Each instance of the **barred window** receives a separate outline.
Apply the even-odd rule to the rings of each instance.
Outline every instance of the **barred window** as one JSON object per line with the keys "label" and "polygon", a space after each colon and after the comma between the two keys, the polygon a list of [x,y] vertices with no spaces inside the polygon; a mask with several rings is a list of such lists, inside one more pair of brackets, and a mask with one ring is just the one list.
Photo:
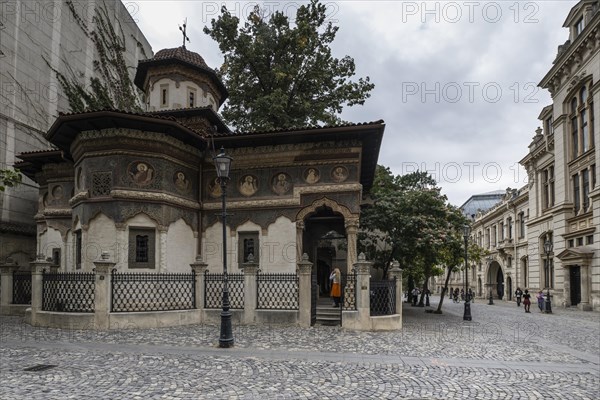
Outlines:
{"label": "barred window", "polygon": [[129,228],[129,268],[148,268],[152,269],[155,268],[155,230],[152,228]]}
{"label": "barred window", "polygon": [[92,196],[106,196],[110,195],[112,184],[112,171],[107,171],[105,172],[96,172],[92,174]]}
{"label": "barred window", "polygon": [[238,261],[240,265],[248,261],[249,254],[252,254],[254,258],[254,262],[258,262],[259,258],[259,237],[258,232],[239,232],[238,251]]}
{"label": "barred window", "polygon": [[82,234],[81,230],[77,230],[76,232],[75,230],[75,265],[76,269],[81,269],[82,265]]}

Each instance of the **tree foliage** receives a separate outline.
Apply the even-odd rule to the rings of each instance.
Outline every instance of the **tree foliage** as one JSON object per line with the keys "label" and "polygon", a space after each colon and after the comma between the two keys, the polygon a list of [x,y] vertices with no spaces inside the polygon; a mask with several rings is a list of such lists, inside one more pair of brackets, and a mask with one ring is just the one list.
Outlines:
{"label": "tree foliage", "polygon": [[4,192],[7,187],[12,187],[20,183],[22,179],[22,175],[16,171],[9,169],[0,169],[0,192]]}
{"label": "tree foliage", "polygon": [[459,209],[449,204],[433,178],[425,172],[416,172],[401,176],[394,176],[388,168],[378,166],[373,187],[370,194],[374,202],[372,206],[366,208],[361,215],[361,226],[363,230],[360,244],[362,248],[375,263],[375,267],[381,268],[385,275],[391,261],[395,259],[399,261],[407,276],[419,283],[426,285],[429,278],[443,273],[442,266],[447,266],[451,269],[458,266],[464,258],[464,250],[462,228],[469,222]]}
{"label": "tree foliage", "polygon": [[348,56],[338,59],[332,56],[330,47],[339,28],[326,21],[326,6],[315,0],[298,8],[294,26],[282,12],[276,11],[267,19],[263,10],[256,6],[242,27],[238,18],[234,16],[223,6],[220,17],[211,21],[211,28],[205,27],[203,31],[218,43],[225,60],[220,73],[229,92],[229,99],[223,110],[223,118],[239,130],[254,130],[284,128],[324,124],[333,124],[341,122],[339,116],[344,106],[362,105],[374,86],[367,77],[352,81],[355,71],[354,59]]}

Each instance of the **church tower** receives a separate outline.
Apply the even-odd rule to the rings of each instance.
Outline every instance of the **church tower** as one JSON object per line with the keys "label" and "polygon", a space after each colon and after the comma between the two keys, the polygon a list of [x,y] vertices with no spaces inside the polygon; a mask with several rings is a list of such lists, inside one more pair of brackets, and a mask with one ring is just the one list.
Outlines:
{"label": "church tower", "polygon": [[176,48],[164,49],[157,52],[152,59],[139,61],[134,83],[145,93],[146,109],[150,113],[167,116],[172,116],[182,123],[202,132],[215,128],[219,131],[229,131],[217,115],[217,111],[228,96],[227,90],[214,70],[208,66],[202,57],[197,53],[187,50],[184,45]]}

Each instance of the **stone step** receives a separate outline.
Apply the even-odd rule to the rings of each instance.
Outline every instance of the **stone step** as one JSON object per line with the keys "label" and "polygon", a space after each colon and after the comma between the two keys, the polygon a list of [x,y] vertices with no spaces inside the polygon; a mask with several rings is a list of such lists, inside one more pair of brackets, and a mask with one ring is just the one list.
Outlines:
{"label": "stone step", "polygon": [[340,314],[339,309],[337,310],[321,310],[317,309],[316,315],[319,316],[319,315],[328,316],[337,316],[339,319]]}

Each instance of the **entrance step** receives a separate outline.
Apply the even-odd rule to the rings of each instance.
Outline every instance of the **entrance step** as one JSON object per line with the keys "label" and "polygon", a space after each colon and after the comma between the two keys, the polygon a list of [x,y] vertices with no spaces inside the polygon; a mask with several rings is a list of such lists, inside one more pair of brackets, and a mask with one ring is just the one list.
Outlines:
{"label": "entrance step", "polygon": [[341,325],[341,321],[340,308],[336,308],[330,305],[318,305],[316,311],[316,323],[323,325]]}

